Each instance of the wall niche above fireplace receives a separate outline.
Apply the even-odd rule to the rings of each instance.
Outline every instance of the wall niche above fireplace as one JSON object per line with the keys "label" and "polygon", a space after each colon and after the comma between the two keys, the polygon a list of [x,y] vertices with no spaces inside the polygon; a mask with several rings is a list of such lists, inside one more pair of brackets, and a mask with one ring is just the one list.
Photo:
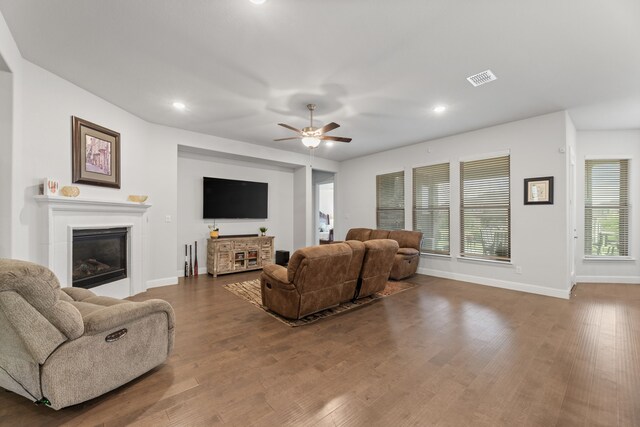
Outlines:
{"label": "wall niche above fireplace", "polygon": [[116,228],[88,229],[74,229],[72,245],[72,286],[86,288],[86,289],[127,278],[127,265],[128,261],[127,248],[127,238],[128,230],[125,226]]}

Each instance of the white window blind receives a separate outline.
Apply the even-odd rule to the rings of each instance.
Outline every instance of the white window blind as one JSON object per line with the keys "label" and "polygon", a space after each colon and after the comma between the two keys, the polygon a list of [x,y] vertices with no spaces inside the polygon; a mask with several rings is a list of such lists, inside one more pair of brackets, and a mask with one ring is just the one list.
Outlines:
{"label": "white window blind", "polygon": [[585,160],[585,256],[629,256],[629,160],[625,159],[615,160]]}
{"label": "white window blind", "polygon": [[413,169],[413,229],[423,233],[423,239],[421,243],[421,252],[450,255],[450,163],[444,163],[420,167]]}
{"label": "white window blind", "polygon": [[392,173],[377,175],[376,180],[377,202],[377,229],[404,229],[404,171]]}
{"label": "white window blind", "polygon": [[510,209],[510,156],[504,156],[472,161],[461,162],[461,256],[502,261],[507,261],[511,260]]}

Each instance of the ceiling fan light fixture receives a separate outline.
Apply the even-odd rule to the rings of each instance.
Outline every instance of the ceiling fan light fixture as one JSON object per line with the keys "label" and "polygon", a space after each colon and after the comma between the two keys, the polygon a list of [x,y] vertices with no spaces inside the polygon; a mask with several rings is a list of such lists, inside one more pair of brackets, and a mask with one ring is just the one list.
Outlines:
{"label": "ceiling fan light fixture", "polygon": [[315,148],[319,146],[320,142],[321,142],[319,138],[315,137],[309,137],[307,136],[302,138],[302,143],[308,148]]}
{"label": "ceiling fan light fixture", "polygon": [[333,146],[334,144],[334,142],[332,141],[326,141],[325,144],[327,146]]}

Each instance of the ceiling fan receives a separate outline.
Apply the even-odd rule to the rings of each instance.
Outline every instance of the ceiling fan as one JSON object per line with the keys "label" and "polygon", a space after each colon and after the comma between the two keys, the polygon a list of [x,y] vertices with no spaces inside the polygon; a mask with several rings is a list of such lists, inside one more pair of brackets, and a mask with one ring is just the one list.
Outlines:
{"label": "ceiling fan", "polygon": [[294,132],[298,133],[298,136],[285,138],[274,139],[274,141],[295,140],[300,139],[305,146],[310,149],[313,149],[319,146],[321,141],[334,141],[347,143],[351,142],[352,138],[329,136],[324,134],[331,131],[341,126],[336,123],[332,122],[320,128],[313,127],[313,113],[316,108],[316,104],[308,104],[307,107],[310,112],[310,127],[305,127],[301,130],[287,124],[279,123],[278,125],[294,131]]}

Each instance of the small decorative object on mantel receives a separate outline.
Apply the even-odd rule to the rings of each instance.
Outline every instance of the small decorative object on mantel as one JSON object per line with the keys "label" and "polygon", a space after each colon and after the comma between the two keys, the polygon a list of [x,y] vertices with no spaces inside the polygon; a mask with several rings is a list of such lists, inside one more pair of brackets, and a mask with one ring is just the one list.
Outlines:
{"label": "small decorative object on mantel", "polygon": [[72,161],[73,183],[117,188],[121,188],[120,173],[120,133],[82,119],[72,116]]}
{"label": "small decorative object on mantel", "polygon": [[129,195],[127,200],[133,202],[140,203],[144,203],[148,198],[148,196],[146,195]]}
{"label": "small decorative object on mantel", "polygon": [[208,225],[209,231],[210,229],[210,238],[215,239],[217,239],[219,236],[219,229],[220,228],[216,227],[215,223],[213,224]]}
{"label": "small decorative object on mantel", "polygon": [[265,236],[268,229],[267,227],[259,227],[259,231],[261,232],[261,236]]}
{"label": "small decorative object on mantel", "polygon": [[59,183],[57,180],[50,178],[44,178],[43,183],[43,195],[49,196],[53,196],[58,195]]}
{"label": "small decorative object on mantel", "polygon": [[524,179],[524,204],[528,205],[553,204],[554,188],[554,177],[540,177],[536,178],[532,178]]}
{"label": "small decorative object on mantel", "polygon": [[69,197],[77,197],[80,193],[80,191],[78,187],[74,186],[65,186],[60,189],[60,193],[62,196]]}

